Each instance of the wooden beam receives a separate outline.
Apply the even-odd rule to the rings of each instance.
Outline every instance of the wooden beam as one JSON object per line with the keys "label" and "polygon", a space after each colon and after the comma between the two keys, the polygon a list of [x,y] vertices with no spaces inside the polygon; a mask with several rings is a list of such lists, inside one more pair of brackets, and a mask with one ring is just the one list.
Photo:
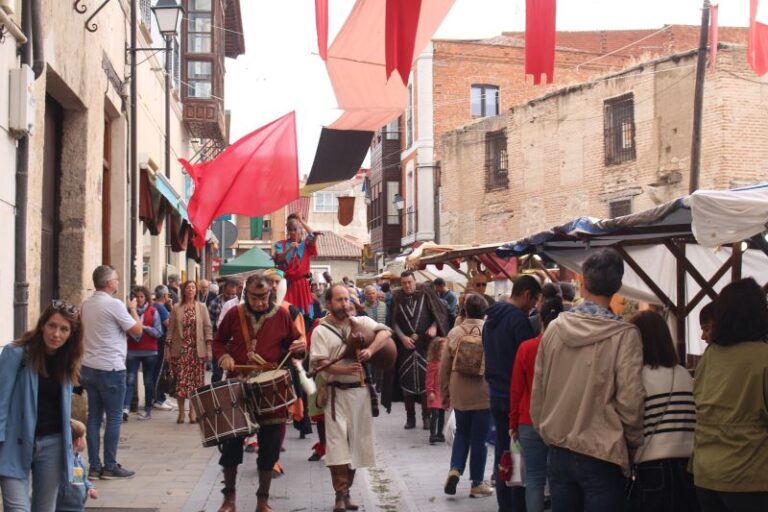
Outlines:
{"label": "wooden beam", "polygon": [[679,242],[676,248],[683,257],[676,257],[676,281],[677,303],[679,305],[675,308],[676,324],[677,346],[679,361],[687,361],[686,356],[687,351],[686,340],[685,310],[686,296],[686,269],[685,262],[687,262],[685,255],[685,243]]}
{"label": "wooden beam", "polygon": [[[714,288],[717,283],[726,273],[733,263],[733,252],[730,257],[726,260],[709,281],[710,286]],[[686,306],[684,315],[686,318],[706,294],[706,290],[702,288]]]}
{"label": "wooden beam", "polygon": [[731,280],[734,281],[741,279],[742,275],[742,255],[741,242],[734,242],[732,246],[733,264],[731,269],[732,271]]}
{"label": "wooden beam", "polygon": [[663,303],[667,307],[675,311],[676,306],[664,292],[648,275],[632,257],[628,253],[620,244],[613,247],[621,256],[626,263],[632,268],[643,281]]}
{"label": "wooden beam", "polygon": [[683,267],[699,285],[713,300],[717,298],[717,294],[709,283],[691,263],[686,257],[684,249],[684,245],[680,244],[681,249],[670,239],[664,241],[664,244]]}
{"label": "wooden beam", "polygon": [[535,264],[538,267],[545,272],[552,282],[555,283],[559,282],[559,279],[548,269],[545,266],[542,262],[533,255],[531,255],[532,260]]}

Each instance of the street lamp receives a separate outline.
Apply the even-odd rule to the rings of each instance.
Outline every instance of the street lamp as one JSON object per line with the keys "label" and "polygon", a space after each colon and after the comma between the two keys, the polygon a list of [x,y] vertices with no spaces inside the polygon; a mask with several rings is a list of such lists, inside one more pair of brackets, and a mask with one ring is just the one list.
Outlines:
{"label": "street lamp", "polygon": [[174,0],[158,0],[156,4],[151,9],[155,16],[159,31],[164,37],[175,36],[177,32],[178,23],[183,11],[183,7]]}

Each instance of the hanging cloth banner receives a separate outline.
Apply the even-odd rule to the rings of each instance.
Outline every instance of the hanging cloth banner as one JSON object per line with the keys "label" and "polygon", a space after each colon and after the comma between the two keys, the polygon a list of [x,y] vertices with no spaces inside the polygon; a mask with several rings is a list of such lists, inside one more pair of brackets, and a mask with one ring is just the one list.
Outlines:
{"label": "hanging cloth banner", "polygon": [[205,234],[214,219],[224,214],[238,214],[255,217],[272,213],[297,198],[299,191],[295,112],[291,112],[243,137],[228,147],[213,160],[193,165],[184,159],[179,160],[193,180],[195,188],[188,206],[189,217],[196,234],[194,242],[199,249],[205,245]]}
{"label": "hanging cloth banner", "polygon": [[250,236],[252,240],[261,239],[263,233],[264,217],[252,217],[250,220]]}
{"label": "hanging cloth banner", "polygon": [[710,53],[708,67],[711,69],[715,69],[716,65],[717,56],[719,40],[718,25],[718,18],[719,4],[715,4],[710,7],[710,28],[709,35]]}
{"label": "hanging cloth banner", "polygon": [[552,83],[554,71],[556,28],[556,0],[526,0],[525,66],[525,74],[534,76],[534,85],[539,85],[541,81],[541,75],[546,74],[546,84]]}
{"label": "hanging cloth banner", "polygon": [[413,60],[416,35],[418,27],[421,4],[421,0],[386,0],[385,31],[385,52],[387,81],[391,78],[392,73],[397,70],[404,85],[407,85]]}
{"label": "hanging cloth banner", "polygon": [[374,132],[367,131],[345,130],[336,130],[324,127],[322,129],[314,161],[305,185],[307,185],[348,180],[355,176],[363,162],[368,151]]}
{"label": "hanging cloth banner", "polygon": [[751,0],[750,9],[750,20],[748,34],[747,61],[749,65],[758,76],[762,76],[768,72],[768,0]]}
{"label": "hanging cloth banner", "polygon": [[316,27],[318,48],[321,58],[325,61],[327,61],[328,55],[327,41],[328,37],[328,0],[315,0]]}
{"label": "hanging cloth banner", "polygon": [[352,221],[354,216],[355,198],[354,196],[338,196],[338,211],[337,216],[340,225],[345,226],[349,225]]}

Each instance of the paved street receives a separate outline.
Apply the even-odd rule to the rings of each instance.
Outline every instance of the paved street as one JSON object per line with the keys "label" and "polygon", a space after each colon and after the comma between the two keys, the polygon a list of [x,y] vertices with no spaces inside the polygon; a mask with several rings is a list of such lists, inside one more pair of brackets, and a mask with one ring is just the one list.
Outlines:
{"label": "paved street", "polygon": [[[123,426],[118,458],[124,466],[137,472],[137,476],[127,481],[96,481],[101,498],[88,503],[90,508],[135,509],[194,512],[216,510],[221,502],[218,453],[214,448],[201,448],[197,425],[175,423],[176,413],[154,411],[152,421],[137,421],[135,414]],[[431,446],[426,442],[428,433],[422,430],[403,431],[404,415],[402,404],[396,404],[391,415],[384,414],[375,420],[376,436],[377,468],[361,472],[353,490],[353,498],[366,511],[456,511],[489,512],[495,510],[495,498],[469,499],[469,482],[462,479],[456,498],[447,498],[441,490],[447,472],[450,452],[448,446]],[[281,458],[287,475],[274,481],[272,489],[272,506],[277,511],[308,511],[331,510],[333,502],[333,494],[328,471],[322,462],[307,462],[311,447],[316,441],[315,434],[304,440],[298,439],[298,432],[289,426],[285,451]],[[255,507],[256,454],[246,454],[246,461],[240,469],[238,486],[238,509],[252,511]],[[492,461],[490,455],[486,471],[490,474]]]}

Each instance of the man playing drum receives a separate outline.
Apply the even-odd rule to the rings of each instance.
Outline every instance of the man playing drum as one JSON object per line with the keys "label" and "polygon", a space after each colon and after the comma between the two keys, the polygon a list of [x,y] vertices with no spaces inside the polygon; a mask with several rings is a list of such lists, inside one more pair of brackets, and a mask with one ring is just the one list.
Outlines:
{"label": "man playing drum", "polygon": [[[353,484],[356,468],[375,466],[371,404],[371,398],[363,377],[362,363],[369,361],[374,354],[388,342],[391,334],[388,327],[367,317],[358,317],[353,320],[362,328],[374,332],[375,336],[369,347],[358,351],[356,360],[351,358],[341,359],[325,369],[328,382],[328,402],[325,408],[326,442],[326,465],[330,468],[335,497],[334,512],[359,509],[350,500],[349,490]],[[349,290],[343,285],[334,285],[326,292],[325,299],[329,315],[313,330],[311,344],[311,362],[315,369],[339,358],[349,348],[345,342],[350,336],[353,326],[351,318]]]}
{"label": "man playing drum", "polygon": [[[306,344],[287,310],[274,304],[270,286],[260,273],[249,277],[245,284],[246,302],[229,310],[220,325],[213,341],[213,352],[223,370],[227,370],[229,379],[240,375],[235,369],[235,365],[267,364],[275,367],[288,352],[302,358],[306,350]],[[279,457],[281,429],[287,418],[287,407],[281,407],[274,411],[255,415],[254,419],[259,425],[258,437],[259,451],[257,462],[259,485],[257,493],[257,512],[271,512],[268,502],[273,467]],[[221,444],[220,464],[223,468],[224,478],[224,501],[218,512],[234,512],[237,466],[243,462],[243,438],[235,438]]]}

